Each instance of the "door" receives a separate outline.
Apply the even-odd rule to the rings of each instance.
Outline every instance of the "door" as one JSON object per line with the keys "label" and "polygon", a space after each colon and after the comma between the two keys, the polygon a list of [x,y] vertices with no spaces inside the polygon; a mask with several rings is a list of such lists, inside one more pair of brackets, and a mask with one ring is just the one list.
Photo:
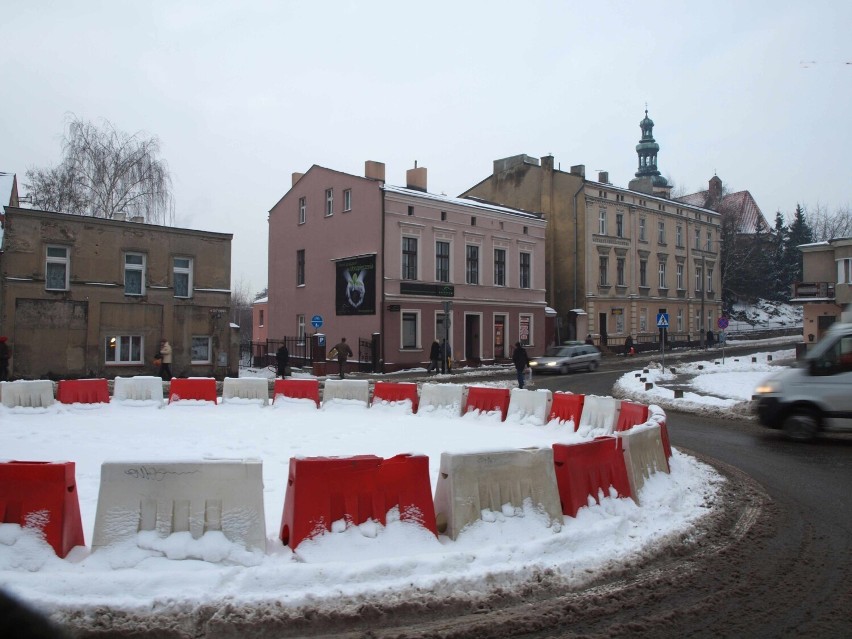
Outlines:
{"label": "door", "polygon": [[480,316],[475,314],[465,314],[465,358],[470,362],[477,362],[481,361],[481,356],[479,343],[480,335]]}
{"label": "door", "polygon": [[505,339],[506,315],[494,315],[494,359],[505,359],[509,357],[506,352]]}
{"label": "door", "polygon": [[603,312],[604,313],[599,313],[599,325],[600,341],[601,345],[606,345],[608,336],[607,329],[607,313]]}

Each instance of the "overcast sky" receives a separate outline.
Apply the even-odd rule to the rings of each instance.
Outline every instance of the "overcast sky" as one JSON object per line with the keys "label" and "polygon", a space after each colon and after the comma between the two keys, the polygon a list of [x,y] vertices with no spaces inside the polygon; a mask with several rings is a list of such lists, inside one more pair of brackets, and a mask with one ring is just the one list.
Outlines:
{"label": "overcast sky", "polygon": [[178,226],[234,234],[231,276],[254,292],[266,286],[267,214],[290,186],[292,172],[305,172],[313,163],[362,176],[365,159],[385,162],[388,183],[400,185],[415,161],[428,168],[428,191],[455,196],[490,174],[494,159],[524,153],[537,157],[552,154],[562,169],[585,163],[588,177],[608,169],[612,183],[626,187],[638,166],[635,150],[646,101],[660,151],[658,161],[662,174],[690,192],[704,189],[715,172],[731,190],[750,190],[771,223],[777,210],[791,214],[797,203],[834,209],[852,202],[852,39],[852,2],[838,1],[593,2],[545,1],[312,2],[46,1],[3,2],[3,18],[0,117],[0,170],[17,173],[21,183],[27,168],[57,164],[67,113],[89,120],[109,119],[119,130],[157,135],[174,182]]}

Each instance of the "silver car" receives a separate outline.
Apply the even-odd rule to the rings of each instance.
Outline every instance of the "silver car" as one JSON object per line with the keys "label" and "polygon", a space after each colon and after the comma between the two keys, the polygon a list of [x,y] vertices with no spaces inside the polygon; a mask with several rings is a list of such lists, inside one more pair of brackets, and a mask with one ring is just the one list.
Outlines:
{"label": "silver car", "polygon": [[601,352],[594,346],[578,342],[548,348],[544,356],[533,358],[530,362],[530,367],[534,373],[553,373],[566,374],[572,370],[585,369],[592,372],[598,367],[601,357]]}

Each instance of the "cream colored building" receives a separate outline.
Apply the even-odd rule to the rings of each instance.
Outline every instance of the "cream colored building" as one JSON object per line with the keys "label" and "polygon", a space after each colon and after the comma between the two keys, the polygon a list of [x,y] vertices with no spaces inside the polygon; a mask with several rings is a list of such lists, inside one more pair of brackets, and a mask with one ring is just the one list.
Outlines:
{"label": "cream colored building", "polygon": [[792,285],[792,303],[801,303],[803,307],[803,339],[808,345],[817,342],[835,321],[852,321],[852,238],[839,238],[827,241],[798,246],[803,255],[803,282],[797,282]]}

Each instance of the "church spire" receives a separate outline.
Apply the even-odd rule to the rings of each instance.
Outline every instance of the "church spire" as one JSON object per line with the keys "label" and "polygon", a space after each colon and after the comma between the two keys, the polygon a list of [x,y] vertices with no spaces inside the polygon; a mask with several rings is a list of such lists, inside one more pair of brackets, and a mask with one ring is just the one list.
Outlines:
{"label": "church spire", "polygon": [[657,167],[657,155],[659,150],[659,146],[655,141],[653,134],[654,123],[648,116],[648,111],[646,107],[644,119],[640,123],[640,127],[642,131],[642,137],[636,148],[639,164],[638,170],[635,175],[637,178],[660,176],[660,173]]}

